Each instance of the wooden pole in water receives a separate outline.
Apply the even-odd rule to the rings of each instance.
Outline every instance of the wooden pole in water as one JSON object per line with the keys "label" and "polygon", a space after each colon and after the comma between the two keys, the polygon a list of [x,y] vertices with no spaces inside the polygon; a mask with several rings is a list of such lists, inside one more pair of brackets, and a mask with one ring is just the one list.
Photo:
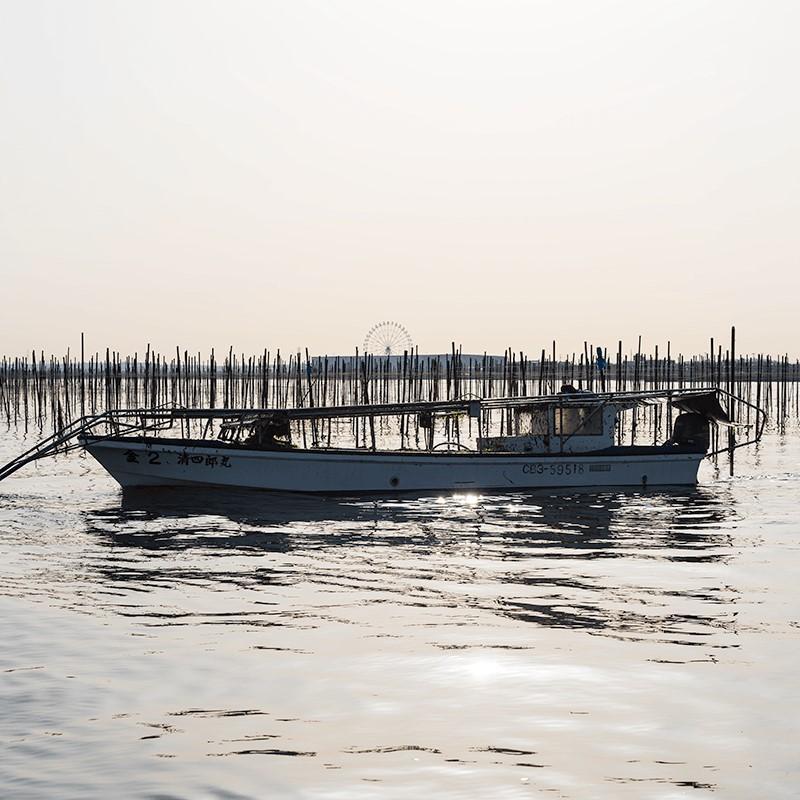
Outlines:
{"label": "wooden pole in water", "polygon": [[[731,339],[730,362],[728,374],[729,382],[729,386],[728,390],[730,395],[735,394],[735,363],[736,359],[735,350],[735,327],[731,326]],[[735,436],[732,424],[728,429],[729,463],[729,474],[733,477],[734,471]],[[729,397],[728,408],[728,415],[731,422],[734,422],[734,417],[737,412],[735,401],[733,397]]]}
{"label": "wooden pole in water", "polygon": [[84,382],[85,372],[85,336],[84,332],[81,332],[81,356],[80,379],[80,393],[81,413],[81,417],[85,417],[85,386]]}

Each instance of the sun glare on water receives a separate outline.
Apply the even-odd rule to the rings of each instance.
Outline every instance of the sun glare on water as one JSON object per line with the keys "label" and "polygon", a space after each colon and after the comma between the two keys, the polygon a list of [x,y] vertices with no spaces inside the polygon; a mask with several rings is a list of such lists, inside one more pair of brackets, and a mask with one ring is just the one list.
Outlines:
{"label": "sun glare on water", "polygon": [[501,666],[497,660],[492,658],[482,657],[473,660],[466,668],[466,672],[468,676],[475,680],[484,682],[493,680],[498,677],[502,670]]}

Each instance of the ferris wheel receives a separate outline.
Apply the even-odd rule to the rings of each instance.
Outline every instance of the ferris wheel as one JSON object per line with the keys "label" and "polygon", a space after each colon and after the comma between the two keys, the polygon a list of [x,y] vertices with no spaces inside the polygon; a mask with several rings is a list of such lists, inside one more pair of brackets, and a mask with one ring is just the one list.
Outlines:
{"label": "ferris wheel", "polygon": [[364,341],[364,352],[384,356],[389,356],[401,354],[405,351],[410,351],[413,347],[413,341],[407,329],[401,324],[391,321],[383,321],[373,326],[368,332]]}

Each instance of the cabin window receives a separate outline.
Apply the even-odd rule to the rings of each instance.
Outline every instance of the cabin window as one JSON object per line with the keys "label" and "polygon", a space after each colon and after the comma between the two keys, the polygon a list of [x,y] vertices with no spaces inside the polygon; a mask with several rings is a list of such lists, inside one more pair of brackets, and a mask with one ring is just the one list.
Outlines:
{"label": "cabin window", "polygon": [[536,408],[521,408],[516,413],[516,435],[527,436],[543,436],[549,434],[548,415],[546,409]]}
{"label": "cabin window", "polygon": [[600,407],[572,407],[555,408],[554,431],[556,436],[587,435],[603,435],[603,413]]}

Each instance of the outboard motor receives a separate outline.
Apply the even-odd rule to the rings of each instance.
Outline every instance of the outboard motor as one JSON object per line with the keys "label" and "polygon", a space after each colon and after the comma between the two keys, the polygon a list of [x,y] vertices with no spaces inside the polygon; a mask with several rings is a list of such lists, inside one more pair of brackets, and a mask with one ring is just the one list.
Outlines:
{"label": "outboard motor", "polygon": [[667,444],[676,445],[682,447],[689,448],[694,452],[707,452],[710,442],[709,420],[704,416],[696,413],[681,413],[674,421],[672,437]]}

